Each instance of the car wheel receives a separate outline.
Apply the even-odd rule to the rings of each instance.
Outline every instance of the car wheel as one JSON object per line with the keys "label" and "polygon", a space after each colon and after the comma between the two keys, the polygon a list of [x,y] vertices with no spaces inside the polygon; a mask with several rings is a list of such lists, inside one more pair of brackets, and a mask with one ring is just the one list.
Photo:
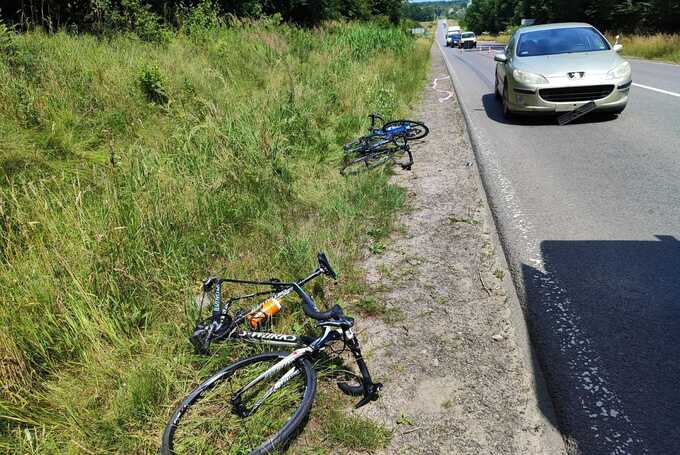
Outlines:
{"label": "car wheel", "polygon": [[501,101],[502,97],[498,89],[498,83],[497,74],[495,74],[494,89],[494,93],[496,100]]}
{"label": "car wheel", "polygon": [[508,87],[507,80],[504,84],[502,97],[503,115],[506,119],[510,119],[514,117],[514,113],[511,109],[508,102]]}

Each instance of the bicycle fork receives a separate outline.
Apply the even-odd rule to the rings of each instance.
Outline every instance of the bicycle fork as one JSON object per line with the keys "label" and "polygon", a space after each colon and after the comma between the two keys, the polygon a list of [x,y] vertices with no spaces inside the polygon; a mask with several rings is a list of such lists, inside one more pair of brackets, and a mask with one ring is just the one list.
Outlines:
{"label": "bicycle fork", "polygon": [[369,403],[378,399],[379,397],[379,393],[383,387],[383,383],[374,383],[372,380],[365,361],[363,358],[358,341],[351,330],[345,331],[346,343],[353,355],[362,377],[363,397],[355,406],[356,409],[360,408]]}

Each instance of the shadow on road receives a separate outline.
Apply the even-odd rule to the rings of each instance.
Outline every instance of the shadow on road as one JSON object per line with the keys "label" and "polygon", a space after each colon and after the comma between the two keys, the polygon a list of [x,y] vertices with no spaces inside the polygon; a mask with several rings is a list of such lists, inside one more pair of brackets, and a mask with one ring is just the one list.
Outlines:
{"label": "shadow on road", "polygon": [[[494,93],[489,93],[482,96],[482,104],[488,118],[499,123],[515,125],[538,126],[552,125],[557,127],[557,115],[529,115],[517,116],[511,119],[507,119],[503,114],[501,101],[496,100]],[[608,122],[616,119],[618,115],[605,113],[592,113],[579,118],[565,126],[582,124]]]}
{"label": "shadow on road", "polygon": [[680,453],[680,286],[680,241],[671,236],[659,236],[657,241],[545,241],[540,244],[545,273],[529,265],[522,265],[522,276],[526,292],[526,308],[532,340],[539,357],[564,436],[577,443],[582,453],[647,453],[661,454]]}

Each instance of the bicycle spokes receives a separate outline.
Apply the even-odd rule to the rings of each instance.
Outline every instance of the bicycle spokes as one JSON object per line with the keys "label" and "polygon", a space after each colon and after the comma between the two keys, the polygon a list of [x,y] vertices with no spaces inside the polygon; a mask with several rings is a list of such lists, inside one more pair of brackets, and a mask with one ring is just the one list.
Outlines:
{"label": "bicycle spokes", "polygon": [[217,381],[200,395],[198,399],[185,412],[176,428],[173,440],[173,453],[178,454],[228,453],[226,454],[248,453],[264,443],[294,414],[302,401],[306,386],[304,377],[295,366],[285,369],[259,381],[254,381],[278,362],[278,358],[267,361],[261,361],[239,368],[225,378]]}

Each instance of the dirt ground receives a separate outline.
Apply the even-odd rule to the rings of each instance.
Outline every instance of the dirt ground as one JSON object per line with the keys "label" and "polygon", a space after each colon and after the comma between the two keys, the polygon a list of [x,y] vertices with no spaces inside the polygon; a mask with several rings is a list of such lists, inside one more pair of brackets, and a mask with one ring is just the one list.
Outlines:
{"label": "dirt ground", "polygon": [[495,247],[495,228],[489,216],[472,149],[465,133],[465,123],[439,50],[434,46],[432,52],[431,84],[425,91],[420,107],[412,116],[427,123],[431,132],[425,140],[413,146],[415,161],[412,171],[397,170],[393,181],[408,189],[409,210],[400,217],[400,228],[387,240],[384,252],[367,256],[365,266],[368,281],[376,300],[387,305],[383,316],[360,318],[358,329],[373,375],[385,385],[381,399],[361,409],[359,413],[393,430],[392,439],[384,454],[553,454],[562,452],[561,444],[556,444],[555,433],[537,403],[533,374],[527,363],[522,335],[515,332],[527,330],[513,316],[511,305],[518,305],[513,290],[508,291],[508,273],[500,250]]}

